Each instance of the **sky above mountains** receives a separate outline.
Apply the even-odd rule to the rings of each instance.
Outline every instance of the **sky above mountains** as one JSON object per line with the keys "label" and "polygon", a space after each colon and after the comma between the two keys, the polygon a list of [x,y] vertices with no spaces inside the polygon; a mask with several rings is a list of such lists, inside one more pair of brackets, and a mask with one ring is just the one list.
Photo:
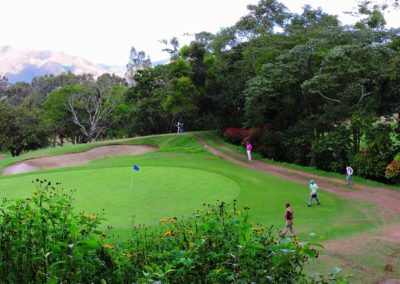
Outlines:
{"label": "sky above mountains", "polygon": [[[34,0],[15,0],[11,1],[2,1],[2,14],[0,18],[0,46],[11,46],[23,48],[60,51],[86,58],[95,63],[104,63],[112,65],[123,65],[127,63],[131,46],[144,51],[150,56],[153,62],[168,58],[168,54],[161,51],[164,46],[158,41],[162,39],[169,39],[175,36],[180,39],[181,44],[189,42],[191,38],[183,34],[205,31],[216,33],[223,27],[231,26],[249,11],[245,7],[249,4],[256,4],[258,0],[113,0]],[[292,12],[300,12],[302,6],[308,3],[315,8],[320,7],[326,12],[339,15],[339,19],[344,23],[351,23],[357,20],[341,13],[356,8],[356,0],[337,1],[325,0],[281,0]],[[386,15],[389,26],[399,26],[400,12],[396,11]]]}

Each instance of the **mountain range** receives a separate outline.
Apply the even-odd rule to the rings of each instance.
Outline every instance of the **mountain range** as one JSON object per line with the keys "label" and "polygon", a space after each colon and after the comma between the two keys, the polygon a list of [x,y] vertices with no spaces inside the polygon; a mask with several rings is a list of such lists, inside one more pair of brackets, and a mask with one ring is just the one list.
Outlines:
{"label": "mountain range", "polygon": [[10,83],[21,82],[31,82],[34,77],[53,74],[56,75],[66,72],[71,72],[75,74],[80,74],[89,73],[97,77],[104,73],[112,73],[123,77],[125,72],[125,66],[113,66],[102,64],[95,64],[86,59],[61,52],[44,50],[19,49],[8,46],[0,46],[0,76],[5,76]]}

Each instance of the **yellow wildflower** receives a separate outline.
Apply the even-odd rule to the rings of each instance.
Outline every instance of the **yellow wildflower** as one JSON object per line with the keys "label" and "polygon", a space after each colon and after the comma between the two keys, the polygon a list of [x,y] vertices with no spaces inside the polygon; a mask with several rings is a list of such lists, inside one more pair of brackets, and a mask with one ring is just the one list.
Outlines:
{"label": "yellow wildflower", "polygon": [[188,233],[192,235],[196,233],[195,232],[194,233],[191,229]]}
{"label": "yellow wildflower", "polygon": [[235,215],[240,215],[241,213],[242,212],[239,211],[235,212]]}
{"label": "yellow wildflower", "polygon": [[171,231],[167,231],[163,234],[166,236],[173,235],[173,232]]}
{"label": "yellow wildflower", "polygon": [[112,249],[114,247],[111,245],[103,245],[103,247],[108,249]]}
{"label": "yellow wildflower", "polygon": [[169,219],[168,222],[173,223],[177,222],[176,221],[175,219]]}
{"label": "yellow wildflower", "polygon": [[207,236],[201,236],[201,239],[203,239],[207,238]]}
{"label": "yellow wildflower", "polygon": [[207,211],[208,216],[209,215],[213,214],[213,212],[211,211]]}
{"label": "yellow wildflower", "polygon": [[90,218],[93,220],[96,220],[97,218],[97,216],[96,215],[92,215]]}
{"label": "yellow wildflower", "polygon": [[81,216],[85,218],[88,216],[86,213],[82,213]]}

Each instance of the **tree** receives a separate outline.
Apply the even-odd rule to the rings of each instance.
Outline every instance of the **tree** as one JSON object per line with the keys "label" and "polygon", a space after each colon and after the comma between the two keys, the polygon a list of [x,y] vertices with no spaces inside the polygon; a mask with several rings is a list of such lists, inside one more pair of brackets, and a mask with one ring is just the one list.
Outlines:
{"label": "tree", "polygon": [[0,150],[9,151],[12,156],[18,156],[24,152],[27,152],[31,150],[35,150],[48,145],[48,134],[45,128],[40,123],[38,112],[29,110],[21,106],[17,106],[7,105],[3,103],[0,103]]}
{"label": "tree", "polygon": [[132,46],[130,52],[129,60],[127,65],[126,66],[126,75],[128,79],[128,83],[131,85],[134,83],[133,78],[135,73],[139,70],[140,70],[151,67],[151,61],[149,56],[146,57],[146,52],[142,51],[137,52],[135,48],[135,47]]}
{"label": "tree", "polygon": [[241,18],[241,20],[235,25],[239,32],[239,35],[248,38],[252,38],[264,34],[272,32],[275,26],[283,27],[288,19],[290,15],[287,10],[286,6],[279,2],[275,0],[260,0],[257,5],[248,5],[249,14]]}
{"label": "tree", "polygon": [[79,93],[83,89],[79,86],[75,85],[65,86],[57,90],[51,92],[48,96],[46,100],[42,105],[43,108],[42,117],[43,122],[47,125],[53,134],[53,145],[55,145],[57,140],[58,139],[61,146],[63,146],[64,140],[66,138],[75,143],[80,141],[80,131],[78,127],[74,124],[73,118],[68,110],[68,102],[70,97],[75,93]]}
{"label": "tree", "polygon": [[167,97],[165,102],[163,106],[165,110],[171,111],[174,115],[182,115],[185,113],[192,113],[192,114],[196,112],[196,106],[192,102],[192,97],[195,92],[195,88],[190,78],[186,77],[181,77],[171,80],[171,86],[170,93]]}
{"label": "tree", "polygon": [[60,88],[64,86],[71,85],[76,85],[89,86],[95,82],[95,80],[92,74],[86,74],[76,75],[69,71],[58,75],[47,75],[34,77],[31,83],[32,89],[32,96],[29,103],[33,107],[40,105],[46,100],[48,96],[51,92]]}
{"label": "tree", "polygon": [[68,110],[72,115],[73,121],[80,129],[83,136],[83,142],[89,142],[93,140],[96,140],[110,128],[113,122],[110,118],[112,113],[121,100],[122,96],[125,91],[125,88],[118,85],[103,85],[100,80],[98,83],[90,88],[79,86],[76,87],[76,92],[71,93],[68,99]]}
{"label": "tree", "polygon": [[25,100],[31,96],[33,92],[32,88],[30,84],[25,82],[18,82],[14,84],[7,84],[3,83],[3,100],[9,104],[16,106],[22,104]]}
{"label": "tree", "polygon": [[160,42],[167,46],[168,46],[168,42],[171,47],[168,47],[161,50],[170,54],[170,60],[172,61],[176,60],[179,56],[179,42],[177,38],[175,37],[174,37],[170,39],[169,42],[165,39],[161,40]]}
{"label": "tree", "polygon": [[[170,132],[174,123],[173,119],[174,115],[163,108],[163,104],[166,99],[169,79],[171,73],[176,74],[188,74],[190,69],[180,58],[168,65],[159,65],[149,69],[139,70],[134,77],[136,84],[129,89],[126,95],[126,104],[129,105],[131,110],[129,120],[129,133],[132,135],[145,135]],[[179,64],[182,63],[183,67]]]}
{"label": "tree", "polygon": [[7,78],[8,77],[2,76],[0,76],[0,99],[1,99],[6,96],[6,92],[8,87],[9,87],[9,82]]}

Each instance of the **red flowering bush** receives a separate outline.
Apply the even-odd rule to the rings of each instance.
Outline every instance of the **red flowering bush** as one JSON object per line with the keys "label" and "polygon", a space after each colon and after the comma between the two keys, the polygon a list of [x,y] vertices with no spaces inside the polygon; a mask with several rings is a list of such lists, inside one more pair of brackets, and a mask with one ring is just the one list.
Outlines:
{"label": "red flowering bush", "polygon": [[385,177],[392,180],[396,181],[400,181],[400,153],[398,153],[395,157],[393,161],[387,166],[385,174]]}
{"label": "red flowering bush", "polygon": [[249,135],[250,131],[246,129],[236,128],[227,128],[224,132],[223,137],[224,135],[224,140],[229,143],[235,144],[236,145],[240,145],[245,137]]}

